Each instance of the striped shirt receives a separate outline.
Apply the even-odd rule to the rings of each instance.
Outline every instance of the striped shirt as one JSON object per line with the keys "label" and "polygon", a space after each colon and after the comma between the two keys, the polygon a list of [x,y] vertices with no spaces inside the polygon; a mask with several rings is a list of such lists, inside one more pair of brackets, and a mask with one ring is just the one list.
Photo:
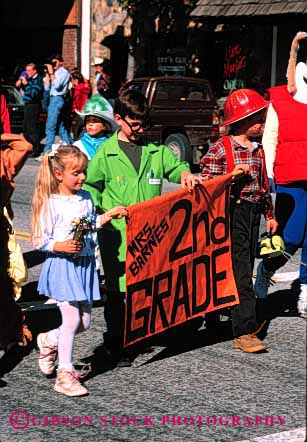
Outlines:
{"label": "striped shirt", "polygon": [[23,96],[23,100],[25,104],[40,103],[43,97],[43,80],[41,76],[37,74],[27,80],[29,82],[25,85],[21,84],[21,88],[22,88],[24,92]]}
{"label": "striped shirt", "polygon": [[[249,174],[236,178],[232,185],[231,194],[236,200],[244,200],[253,203],[263,203],[263,212],[267,220],[273,217],[273,208],[271,196],[267,189],[264,177],[262,159],[259,149],[262,148],[258,143],[253,143],[254,147],[252,150],[247,147],[243,146],[230,137],[234,155],[234,161],[235,165],[242,164],[248,164],[250,170]],[[207,154],[202,157],[200,164],[201,176],[207,179],[211,179],[219,175],[223,175],[228,173],[226,158],[226,153],[222,138],[211,146]]]}

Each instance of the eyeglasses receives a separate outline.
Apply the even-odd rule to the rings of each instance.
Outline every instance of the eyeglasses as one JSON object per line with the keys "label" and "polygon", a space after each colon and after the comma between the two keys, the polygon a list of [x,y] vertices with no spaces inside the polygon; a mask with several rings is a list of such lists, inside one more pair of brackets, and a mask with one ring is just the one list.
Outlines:
{"label": "eyeglasses", "polygon": [[145,120],[141,122],[135,122],[131,123],[129,122],[124,118],[121,119],[128,125],[131,130],[131,131],[136,132],[140,130],[142,128],[144,129],[149,127],[148,121],[146,120]]}

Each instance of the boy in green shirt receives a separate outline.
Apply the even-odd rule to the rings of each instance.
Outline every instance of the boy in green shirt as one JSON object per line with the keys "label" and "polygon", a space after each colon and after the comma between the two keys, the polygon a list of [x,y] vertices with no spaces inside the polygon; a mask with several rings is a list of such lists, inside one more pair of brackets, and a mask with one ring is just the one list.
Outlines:
{"label": "boy in green shirt", "polygon": [[[201,182],[200,178],[192,174],[187,162],[179,161],[167,146],[145,143],[142,136],[148,117],[148,107],[146,98],[138,90],[126,90],[115,100],[113,112],[115,120],[119,127],[119,131],[101,145],[88,166],[85,189],[91,192],[97,211],[107,211],[118,205],[127,206],[161,195],[164,177],[171,182],[180,183],[191,191],[196,184]],[[123,352],[123,348],[126,278],[125,271],[126,249],[126,226],[125,219],[114,219],[99,233],[99,241],[102,263],[106,279],[107,297],[104,313],[107,325],[107,332],[104,337],[104,345],[115,363],[119,366],[131,366],[127,352]]]}

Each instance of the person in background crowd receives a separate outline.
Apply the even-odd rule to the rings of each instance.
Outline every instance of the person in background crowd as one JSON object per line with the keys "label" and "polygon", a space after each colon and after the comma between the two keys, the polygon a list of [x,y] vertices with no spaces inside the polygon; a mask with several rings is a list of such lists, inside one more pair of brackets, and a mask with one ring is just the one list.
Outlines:
{"label": "person in background crowd", "polygon": [[105,60],[102,64],[102,70],[97,82],[97,91],[98,93],[109,101],[112,106],[114,102],[114,98],[113,93],[111,89],[111,64],[109,60]]}
{"label": "person in background crowd", "polygon": [[17,344],[22,345],[26,345],[32,338],[30,331],[26,327],[21,309],[15,302],[16,294],[16,282],[11,271],[13,264],[11,260],[11,251],[9,248],[9,242],[14,234],[12,222],[13,214],[10,202],[15,186],[14,179],[21,169],[33,147],[22,135],[10,134],[0,132],[0,147],[1,151],[0,156],[0,185],[1,189],[0,196],[0,283],[1,290],[0,299],[0,350],[8,351]]}
{"label": "person in background crowd", "polygon": [[49,75],[47,66],[44,66],[43,81],[44,89],[42,103],[42,110],[45,112],[47,112],[49,103],[50,91],[51,84],[50,77]]}
{"label": "person in background crowd", "polygon": [[40,153],[40,139],[39,116],[41,109],[41,103],[43,98],[44,88],[43,80],[41,75],[39,75],[36,64],[32,63],[28,63],[25,68],[26,75],[21,75],[16,83],[16,87],[21,89],[23,91],[24,111],[24,119],[23,132],[25,137],[33,146],[33,151],[31,156],[37,157]]}
{"label": "person in background crowd", "polygon": [[97,83],[102,71],[102,67],[103,59],[99,57],[95,57],[94,63],[93,65],[95,70],[94,75],[95,76],[93,84],[94,84],[93,91],[93,95],[97,94]]}
{"label": "person in background crowd", "polygon": [[275,271],[282,267],[295,252],[301,247],[300,282],[300,292],[297,307],[298,312],[302,317],[307,318],[307,158],[306,154],[307,150],[307,62],[301,62],[296,65],[299,43],[307,38],[307,32],[299,32],[294,38],[292,42],[288,67],[288,85],[274,87],[270,89],[270,102],[262,141],[266,156],[268,175],[273,184],[276,184],[276,197],[275,208],[277,219],[279,223],[279,234],[283,236],[285,244],[285,253],[279,257],[263,259],[258,266],[255,287],[256,294],[261,299],[267,299],[270,281]]}
{"label": "person in background crowd", "polygon": [[72,112],[76,112],[77,111],[81,112],[84,106],[90,95],[91,91],[91,89],[89,84],[90,83],[85,81],[83,75],[79,72],[76,71],[71,74],[73,86],[72,89],[72,96],[73,100],[72,105]]}
{"label": "person in background crowd", "polygon": [[59,128],[59,135],[62,141],[67,144],[71,144],[72,141],[68,131],[67,124],[65,120],[64,109],[66,95],[68,91],[68,87],[70,80],[70,73],[64,66],[64,61],[61,55],[58,54],[51,58],[51,64],[47,64],[48,72],[51,84],[47,119],[46,126],[46,143],[44,149],[44,153],[51,149],[55,139],[57,127]]}
{"label": "person in background crowd", "polygon": [[0,133],[11,133],[10,118],[5,96],[1,93],[1,86],[0,89]]}
{"label": "person in background crowd", "polygon": [[[22,69],[19,75],[19,79],[23,77],[27,79],[28,77],[28,75],[25,69]],[[21,87],[20,87],[16,86],[19,90],[20,93],[23,97],[24,91]]]}
{"label": "person in background crowd", "polygon": [[85,153],[89,160],[93,157],[100,145],[109,138],[109,137],[118,127],[113,117],[113,109],[107,100],[99,96],[94,96],[87,101],[85,106],[81,112],[77,111],[77,113],[84,122],[85,131],[79,140],[73,143],[84,153]]}
{"label": "person in background crowd", "polygon": [[252,277],[258,239],[261,214],[264,214],[266,221],[266,231],[275,233],[277,227],[267,181],[264,153],[259,143],[250,141],[262,135],[266,109],[268,104],[257,92],[250,89],[239,89],[229,95],[224,103],[225,119],[224,124],[230,127],[231,136],[224,136],[211,146],[208,152],[202,158],[200,163],[201,175],[204,179],[210,179],[234,170],[242,170],[242,175],[233,182],[231,189],[230,216],[231,220],[232,257],[233,269],[240,303],[231,308],[232,326],[234,339],[232,348],[239,349],[244,352],[253,353],[265,350],[267,347],[257,336],[256,300],[253,285]]}
{"label": "person in background crowd", "polygon": [[[193,175],[187,162],[178,160],[168,147],[147,143],[142,139],[148,116],[148,104],[144,95],[136,90],[129,90],[123,92],[115,101],[113,112],[115,120],[120,129],[103,143],[89,163],[86,182],[84,188],[90,191],[98,211],[104,211],[112,209],[117,204],[128,206],[161,195],[163,178],[171,182],[181,182],[182,186],[191,190],[196,184],[201,182],[200,178]],[[125,219],[112,221],[104,230],[100,236],[99,243],[103,267],[106,279],[107,298],[104,312],[108,330],[104,336],[104,346],[114,365],[122,366],[131,366],[130,353],[123,350],[125,297],[126,285],[125,265],[126,253],[126,226]],[[150,182],[153,176],[157,184],[153,186]]]}
{"label": "person in background crowd", "polygon": [[70,131],[75,141],[79,138],[80,130],[83,123],[78,113],[84,108],[86,102],[91,94],[91,86],[89,80],[85,79],[78,69],[74,68],[71,72],[72,85],[71,94],[71,104],[70,125]]}

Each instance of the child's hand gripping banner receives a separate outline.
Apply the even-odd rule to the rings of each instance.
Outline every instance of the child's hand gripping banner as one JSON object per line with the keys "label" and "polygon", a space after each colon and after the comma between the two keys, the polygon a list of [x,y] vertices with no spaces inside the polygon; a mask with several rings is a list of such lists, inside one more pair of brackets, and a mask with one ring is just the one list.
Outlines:
{"label": "child's hand gripping banner", "polygon": [[126,272],[127,280],[125,334],[125,346],[129,345],[208,312],[238,304],[239,300],[232,270],[229,216],[229,185],[232,175],[228,174],[206,182],[202,185],[197,186],[191,194],[184,188],[132,206],[128,207]]}

